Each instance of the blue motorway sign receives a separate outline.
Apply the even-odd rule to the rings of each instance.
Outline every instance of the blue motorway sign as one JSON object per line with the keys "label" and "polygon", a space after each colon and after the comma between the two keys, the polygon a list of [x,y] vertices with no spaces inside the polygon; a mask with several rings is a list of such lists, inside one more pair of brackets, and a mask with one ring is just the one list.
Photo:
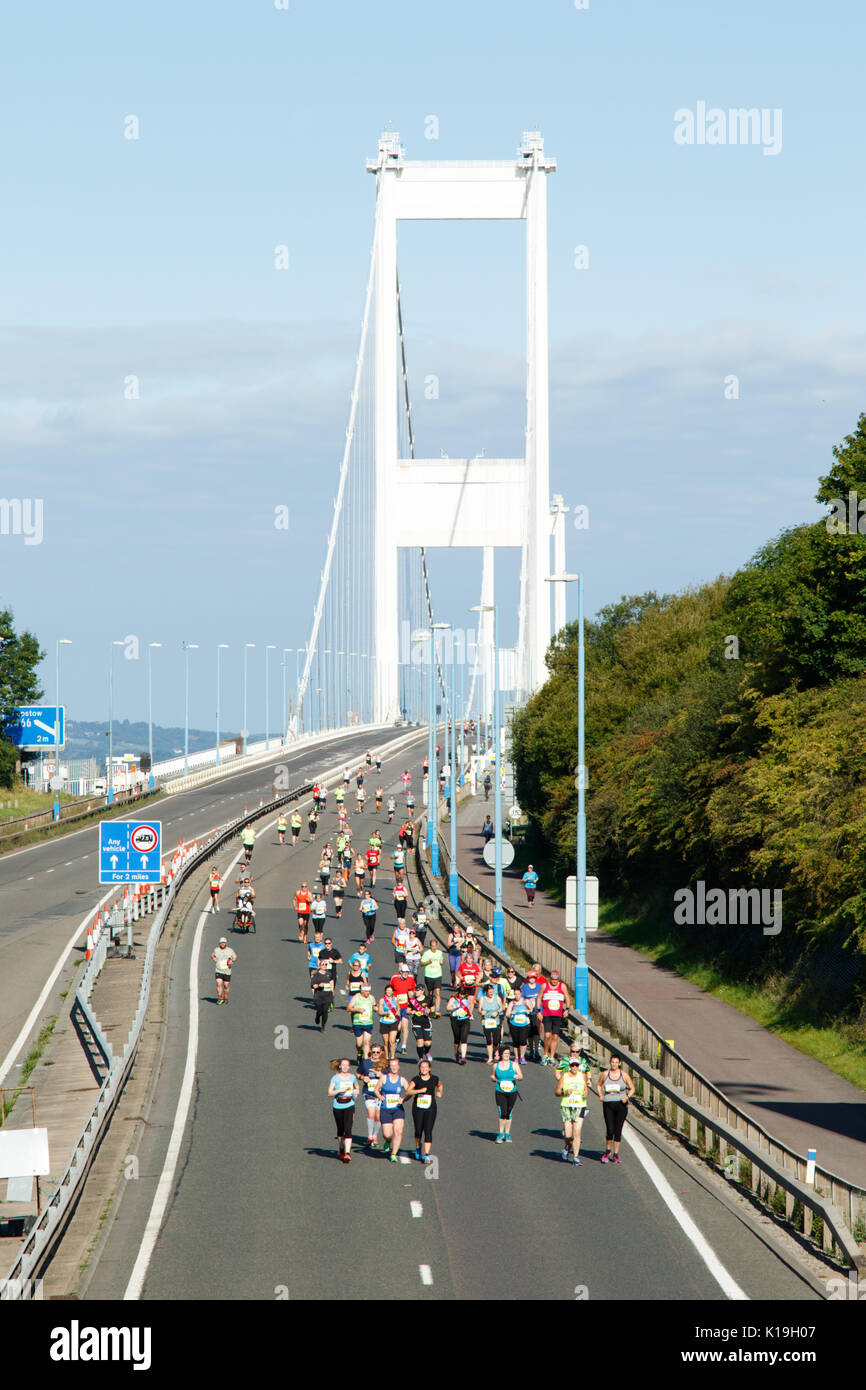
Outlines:
{"label": "blue motorway sign", "polygon": [[[4,730],[7,738],[23,751],[32,751],[45,748],[54,749],[56,745],[58,710],[56,706],[27,706],[14,708],[9,711],[9,718]],[[59,743],[61,749],[65,743],[65,706],[59,708]]]}
{"label": "blue motorway sign", "polygon": [[112,821],[100,821],[99,864],[99,884],[126,883],[159,883],[161,874],[161,821]]}

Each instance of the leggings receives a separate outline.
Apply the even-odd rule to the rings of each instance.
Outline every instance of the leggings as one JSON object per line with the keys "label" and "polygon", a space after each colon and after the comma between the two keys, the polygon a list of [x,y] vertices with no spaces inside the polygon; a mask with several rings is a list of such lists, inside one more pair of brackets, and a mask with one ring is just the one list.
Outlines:
{"label": "leggings", "polygon": [[365,934],[365,939],[368,940],[374,935],[375,929],[376,913],[372,913],[370,914],[364,914]]}
{"label": "leggings", "polygon": [[496,1099],[498,1108],[499,1118],[503,1120],[509,1119],[517,1099],[516,1092],[501,1092],[497,1089],[496,1094]]}
{"label": "leggings", "polygon": [[330,992],[316,991],[314,995],[316,1024],[322,1026],[326,1024],[330,1010],[333,996]]}
{"label": "leggings", "polygon": [[451,1022],[452,1033],[455,1046],[459,1044],[467,1043],[469,1036],[471,1019],[456,1019],[452,1017]]}
{"label": "leggings", "polygon": [[353,1126],[355,1112],[353,1107],[336,1108],[336,1106],[333,1111],[336,1125],[337,1138],[352,1138]]}
{"label": "leggings", "polygon": [[603,1103],[603,1110],[606,1129],[606,1139],[618,1142],[621,1140],[623,1126],[627,1117],[627,1103],[618,1101],[609,1103]]}
{"label": "leggings", "polygon": [[432,1133],[437,1113],[436,1101],[428,1109],[420,1109],[413,1103],[413,1120],[416,1145],[420,1145],[422,1138],[425,1142],[432,1143]]}

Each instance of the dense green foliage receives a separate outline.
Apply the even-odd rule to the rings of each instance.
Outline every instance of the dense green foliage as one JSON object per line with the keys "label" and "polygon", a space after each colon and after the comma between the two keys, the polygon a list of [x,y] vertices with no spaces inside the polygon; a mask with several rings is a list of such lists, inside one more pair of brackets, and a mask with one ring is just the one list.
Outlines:
{"label": "dense green foliage", "polygon": [[[800,979],[811,963],[832,959],[845,988],[826,991],[825,1006],[857,1011],[866,971],[866,535],[830,527],[824,519],[779,534],[736,574],[674,596],[642,595],[606,607],[586,626],[586,726],[588,870],[599,874],[605,898],[617,896],[655,911],[672,903],[672,891],[704,879],[708,886],[783,889],[785,930],[776,942],[753,930],[704,933],[708,955],[728,955],[748,971],[787,970]],[[513,722],[518,800],[528,811],[540,852],[551,854],[562,873],[573,872],[577,750],[577,629],[573,624],[557,636],[548,653],[549,679]],[[819,502],[866,495],[866,416],[861,416],[856,432],[834,451],[835,467],[820,481]]]}
{"label": "dense green foliage", "polygon": [[12,707],[33,702],[41,697],[43,691],[36,674],[36,667],[45,655],[34,636],[29,633],[15,634],[12,610],[0,610],[0,786],[9,788],[13,785],[17,752],[15,748],[3,734],[6,712]]}

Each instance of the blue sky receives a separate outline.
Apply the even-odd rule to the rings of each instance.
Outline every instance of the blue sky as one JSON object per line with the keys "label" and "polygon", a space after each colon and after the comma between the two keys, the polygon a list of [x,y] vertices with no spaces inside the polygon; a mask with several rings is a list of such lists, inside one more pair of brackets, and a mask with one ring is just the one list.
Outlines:
{"label": "blue sky", "polygon": [[[862,58],[866,13],[859,3],[601,3],[395,5],[257,1],[127,6],[90,1],[83,8],[50,2],[4,14],[0,26],[3,188],[0,456],[3,496],[44,498],[43,544],[0,535],[1,599],[49,648],[45,690],[52,697],[54,638],[70,637],[63,690],[73,718],[104,714],[108,640],[132,634],[164,644],[154,668],[154,718],[176,724],[183,714],[182,639],[200,643],[191,701],[193,724],[213,724],[214,643],[255,641],[250,694],[262,704],[262,645],[298,646],[308,633],[345,429],[372,231],[374,180],[363,168],[387,122],[401,134],[408,158],[511,158],[524,130],[538,125],[559,168],[549,181],[552,489],[590,508],[590,531],[568,534],[568,568],[584,568],[589,612],[627,592],[677,589],[733,570],[782,527],[816,517],[815,480],[863,407],[866,369]],[[522,433],[523,228],[509,224],[428,224],[401,229],[400,262],[419,454],[516,453]],[[698,105],[781,109],[782,152],[766,156],[759,146],[676,145],[673,112]],[[477,595],[478,555],[431,557],[436,609],[457,625]],[[116,670],[116,712],[134,719],[145,714],[145,663],[128,661]],[[239,659],[226,653],[223,722],[240,724]],[[502,606],[516,606],[516,562],[501,553]],[[440,376],[440,399],[425,402],[420,383],[429,372]],[[272,528],[274,505],[291,505],[289,533]],[[274,270],[273,246],[289,245],[290,269]],[[140,400],[123,400],[127,375],[140,377]],[[126,116],[139,117],[140,139],[123,139]],[[725,400],[726,375],[739,377],[739,399]],[[575,246],[589,247],[589,268],[574,268]],[[439,119],[439,139],[424,139],[429,115]]]}

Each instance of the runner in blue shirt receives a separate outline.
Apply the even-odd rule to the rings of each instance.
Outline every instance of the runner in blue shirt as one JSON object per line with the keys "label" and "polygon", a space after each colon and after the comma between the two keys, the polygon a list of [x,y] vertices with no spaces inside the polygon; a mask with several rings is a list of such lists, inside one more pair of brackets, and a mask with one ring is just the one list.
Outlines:
{"label": "runner in blue shirt", "polygon": [[534,902],[536,889],[538,884],[538,875],[533,869],[531,863],[522,877],[522,881],[526,892],[528,906],[531,908]]}
{"label": "runner in blue shirt", "polygon": [[532,1060],[539,1060],[539,1041],[537,1025],[538,1009],[538,1002],[543,986],[534,967],[530,971],[520,990],[520,994],[526,1004],[530,1020],[529,1047],[528,1057]]}

